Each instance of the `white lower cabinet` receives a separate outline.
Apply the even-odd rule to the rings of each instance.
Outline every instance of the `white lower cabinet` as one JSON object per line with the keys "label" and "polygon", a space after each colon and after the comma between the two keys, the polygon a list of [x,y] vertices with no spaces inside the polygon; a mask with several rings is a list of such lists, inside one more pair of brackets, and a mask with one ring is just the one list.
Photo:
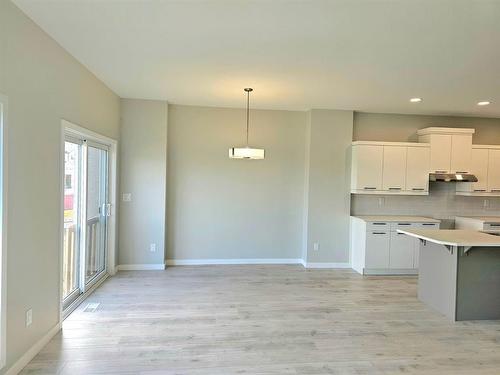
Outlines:
{"label": "white lower cabinet", "polygon": [[412,237],[397,232],[398,229],[412,228],[417,229],[439,229],[439,222],[422,222],[368,222],[356,217],[351,217],[351,261],[353,269],[362,274],[382,275],[399,274],[417,274],[419,263],[419,241]]}
{"label": "white lower cabinet", "polygon": [[394,269],[413,269],[417,268],[414,263],[414,238],[397,232],[391,232],[390,243],[390,247],[389,268]]}
{"label": "white lower cabinet", "polygon": [[389,251],[390,239],[390,233],[386,231],[369,231],[366,235],[366,248],[371,250],[366,252],[366,258],[365,262],[367,267],[375,269],[386,268],[389,263],[390,255]]}

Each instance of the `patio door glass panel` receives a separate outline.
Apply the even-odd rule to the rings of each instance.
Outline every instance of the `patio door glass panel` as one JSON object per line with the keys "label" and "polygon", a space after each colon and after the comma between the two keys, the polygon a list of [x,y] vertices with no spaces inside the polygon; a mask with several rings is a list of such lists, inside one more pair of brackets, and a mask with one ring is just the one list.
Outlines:
{"label": "patio door glass panel", "polygon": [[63,257],[62,284],[63,303],[69,304],[75,300],[80,294],[79,281],[80,259],[80,235],[79,231],[81,216],[81,204],[80,177],[82,172],[81,167],[81,141],[65,141],[64,180],[64,218],[63,241]]}
{"label": "patio door glass panel", "polygon": [[108,150],[107,146],[82,139],[77,139],[67,136],[65,140],[64,167],[64,213],[62,283],[62,296],[63,310],[65,310],[93,285],[97,282],[106,274],[107,242],[107,224],[110,213],[110,206],[108,200]]}
{"label": "patio door glass panel", "polygon": [[86,239],[86,250],[85,265],[86,267],[85,280],[86,285],[105,270],[106,252],[107,215],[109,214],[107,202],[108,160],[107,150],[89,143],[87,153],[87,207],[86,212],[87,218]]}

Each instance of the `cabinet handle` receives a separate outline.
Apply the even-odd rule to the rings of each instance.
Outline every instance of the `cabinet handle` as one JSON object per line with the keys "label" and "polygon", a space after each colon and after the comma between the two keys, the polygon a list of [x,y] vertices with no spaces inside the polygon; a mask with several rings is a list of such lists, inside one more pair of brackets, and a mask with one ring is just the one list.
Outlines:
{"label": "cabinet handle", "polygon": [[389,190],[401,190],[401,187],[389,187]]}
{"label": "cabinet handle", "polygon": [[377,235],[384,235],[388,233],[384,232],[372,232],[372,234]]}
{"label": "cabinet handle", "polygon": [[456,171],[457,174],[466,174],[470,172],[464,171]]}
{"label": "cabinet handle", "polygon": [[491,192],[500,192],[500,189],[491,189]]}
{"label": "cabinet handle", "polygon": [[424,223],[421,225],[426,226],[434,226],[437,224],[431,223]]}
{"label": "cabinet handle", "polygon": [[436,170],[435,173],[447,173],[447,171],[443,170]]}
{"label": "cabinet handle", "polygon": [[397,223],[398,226],[407,226],[411,225],[411,223]]}
{"label": "cabinet handle", "polygon": [[405,233],[403,233],[397,232],[398,235],[405,235]]}
{"label": "cabinet handle", "polygon": [[387,223],[374,222],[373,225],[387,225]]}
{"label": "cabinet handle", "polygon": [[486,192],[486,190],[484,189],[473,189],[474,192]]}
{"label": "cabinet handle", "polygon": [[412,188],[413,191],[423,191],[426,189],[422,188]]}
{"label": "cabinet handle", "polygon": [[367,190],[376,190],[376,187],[365,187],[362,189]]}

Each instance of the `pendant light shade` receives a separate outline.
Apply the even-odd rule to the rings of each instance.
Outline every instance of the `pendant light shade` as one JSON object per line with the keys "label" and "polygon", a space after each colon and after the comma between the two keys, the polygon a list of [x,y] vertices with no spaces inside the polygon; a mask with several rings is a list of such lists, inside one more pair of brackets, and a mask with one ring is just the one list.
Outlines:
{"label": "pendant light shade", "polygon": [[244,90],[247,94],[247,100],[246,123],[246,147],[233,147],[229,149],[229,158],[234,159],[251,159],[255,160],[264,159],[265,155],[265,150],[260,148],[254,148],[249,146],[249,96],[253,89],[251,88],[245,88]]}

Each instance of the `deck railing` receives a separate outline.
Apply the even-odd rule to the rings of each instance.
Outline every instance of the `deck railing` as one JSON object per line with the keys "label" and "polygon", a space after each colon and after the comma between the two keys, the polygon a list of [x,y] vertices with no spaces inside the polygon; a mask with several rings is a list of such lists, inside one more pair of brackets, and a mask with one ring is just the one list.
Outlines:
{"label": "deck railing", "polygon": [[[76,226],[71,223],[66,223],[64,228],[63,239],[63,299],[78,288],[78,271],[79,255],[77,251],[77,240]],[[101,235],[101,227],[99,223],[100,216],[96,216],[88,220],[86,233],[87,241],[87,250],[85,256],[85,263],[86,267],[85,282],[87,282],[100,272],[104,270],[104,257],[102,253],[103,247],[99,246]]]}

